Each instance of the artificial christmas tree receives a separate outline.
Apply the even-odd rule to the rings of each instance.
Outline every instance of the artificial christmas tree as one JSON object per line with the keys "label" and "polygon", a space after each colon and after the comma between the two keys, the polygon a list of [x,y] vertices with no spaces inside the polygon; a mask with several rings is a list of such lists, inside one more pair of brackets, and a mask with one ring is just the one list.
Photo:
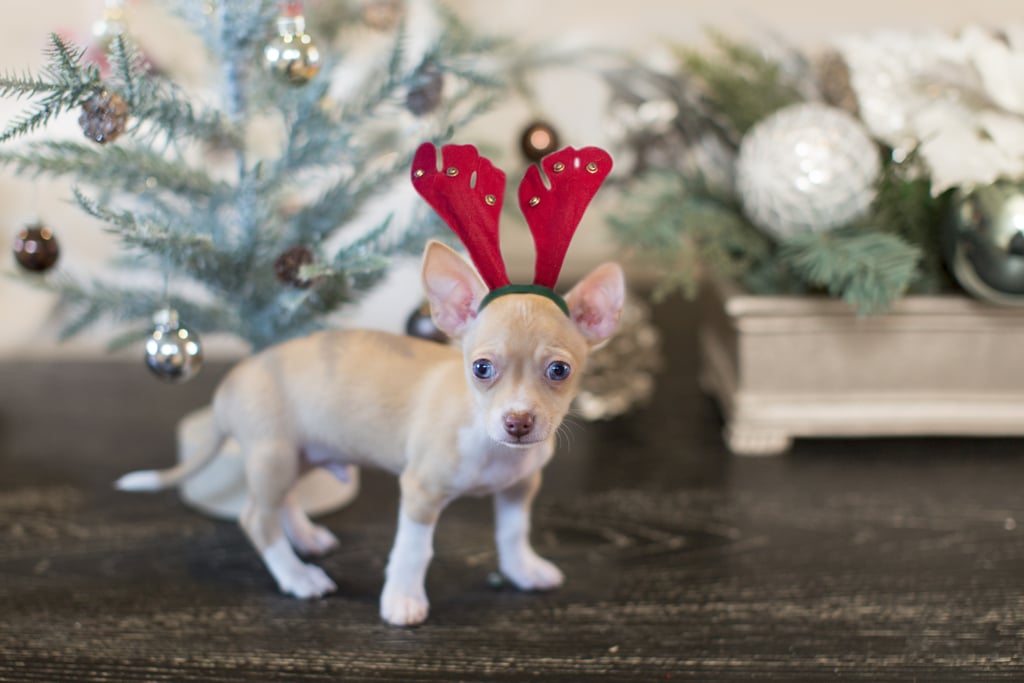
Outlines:
{"label": "artificial christmas tree", "polygon": [[[142,343],[152,332],[153,313],[166,310],[199,334],[220,332],[238,336],[255,349],[323,327],[325,317],[380,281],[394,255],[419,252],[439,224],[423,207],[394,193],[419,141],[442,142],[482,111],[502,92],[516,59],[506,42],[472,36],[454,17],[425,1],[402,3],[400,21],[388,27],[370,21],[363,3],[333,3],[352,11],[336,13],[322,3],[233,0],[168,0],[162,4],[200,37],[208,53],[210,82],[191,90],[175,82],[172,69],[154,69],[131,37],[131,23],[119,0],[109,0],[106,15],[117,14],[116,30],[105,29],[95,45],[79,47],[57,34],[50,36],[49,64],[40,75],[0,75],[0,96],[31,99],[31,104],[0,133],[0,162],[15,172],[69,178],[77,204],[119,238],[125,257],[114,265],[125,274],[75,275],[56,269],[43,280],[66,303],[63,335],[70,336],[102,320],[132,323],[117,336],[117,343]],[[38,133],[69,113],[78,116],[85,139],[63,139]],[[392,35],[380,54],[349,60],[350,42],[380,38],[382,29]]]}

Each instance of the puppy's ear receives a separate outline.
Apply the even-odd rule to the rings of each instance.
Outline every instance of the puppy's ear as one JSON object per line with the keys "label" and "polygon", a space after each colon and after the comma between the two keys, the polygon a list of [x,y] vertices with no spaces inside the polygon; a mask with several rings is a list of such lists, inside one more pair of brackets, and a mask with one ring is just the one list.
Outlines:
{"label": "puppy's ear", "polygon": [[423,260],[422,275],[424,290],[429,302],[432,317],[438,328],[453,338],[460,338],[465,332],[467,327],[476,317],[479,306],[488,289],[472,267],[452,249],[437,241],[431,241],[426,248]]}
{"label": "puppy's ear", "polygon": [[625,297],[625,279],[621,267],[614,263],[607,263],[598,267],[577,284],[566,296],[571,318],[590,345],[595,346],[611,337],[617,328]]}

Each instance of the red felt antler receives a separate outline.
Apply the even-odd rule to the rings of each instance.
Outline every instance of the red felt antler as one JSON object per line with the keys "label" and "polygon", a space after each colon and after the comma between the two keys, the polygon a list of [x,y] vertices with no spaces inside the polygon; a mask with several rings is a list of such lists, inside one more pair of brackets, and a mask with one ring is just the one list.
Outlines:
{"label": "red felt antler", "polygon": [[528,224],[536,246],[536,261],[534,283],[551,288],[555,286],[570,242],[589,203],[612,168],[612,157],[601,148],[589,147],[578,150],[568,147],[544,157],[541,162],[549,185],[545,185],[537,166],[530,166],[524,176],[518,191],[520,208]]}
{"label": "red felt antler", "polygon": [[412,167],[412,182],[417,191],[460,238],[482,278],[491,290],[510,284],[500,252],[499,233],[499,221],[505,186],[505,174],[484,157],[471,145],[446,145],[441,148],[442,164],[440,171],[437,165],[437,150],[432,143],[423,143],[415,154]]}

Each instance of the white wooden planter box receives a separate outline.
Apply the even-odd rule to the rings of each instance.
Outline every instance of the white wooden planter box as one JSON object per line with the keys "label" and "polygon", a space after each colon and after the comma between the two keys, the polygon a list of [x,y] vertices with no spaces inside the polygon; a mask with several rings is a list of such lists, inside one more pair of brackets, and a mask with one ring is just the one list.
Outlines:
{"label": "white wooden planter box", "polygon": [[1024,309],[997,307],[962,296],[906,296],[883,316],[859,316],[844,302],[821,297],[754,296],[728,282],[712,281],[703,288],[700,303],[699,343],[702,387],[719,402],[726,421],[724,433],[729,449],[738,454],[777,454],[787,450],[796,436],[968,435],[1024,436]]}

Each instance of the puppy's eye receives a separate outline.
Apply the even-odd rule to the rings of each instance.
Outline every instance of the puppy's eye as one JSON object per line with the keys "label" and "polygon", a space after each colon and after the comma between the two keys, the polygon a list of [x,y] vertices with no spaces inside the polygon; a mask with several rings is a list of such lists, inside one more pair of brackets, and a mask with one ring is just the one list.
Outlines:
{"label": "puppy's eye", "polygon": [[472,369],[474,376],[480,379],[491,379],[494,375],[494,367],[491,361],[483,359],[478,359],[473,362]]}
{"label": "puppy's eye", "polygon": [[569,364],[562,361],[554,361],[547,366],[546,373],[547,378],[554,381],[562,381],[568,378],[571,373],[571,367]]}

